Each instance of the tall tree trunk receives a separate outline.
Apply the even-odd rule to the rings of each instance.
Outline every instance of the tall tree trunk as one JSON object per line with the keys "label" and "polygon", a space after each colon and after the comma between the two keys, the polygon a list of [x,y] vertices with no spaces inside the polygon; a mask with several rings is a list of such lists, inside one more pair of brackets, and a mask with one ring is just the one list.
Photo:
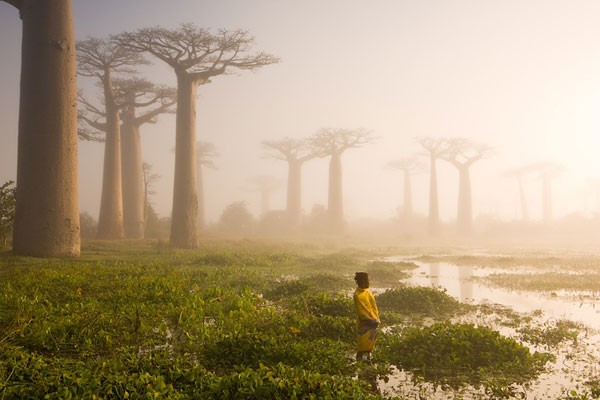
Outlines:
{"label": "tall tree trunk", "polygon": [[98,231],[97,235],[98,239],[109,240],[122,239],[125,237],[123,223],[123,205],[121,171],[121,146],[119,110],[115,102],[115,97],[113,89],[109,70],[106,70],[104,78],[104,84],[106,115],[106,136],[104,158],[103,177],[100,210],[98,224]]}
{"label": "tall tree trunk", "polygon": [[472,232],[472,200],[470,176],[470,170],[468,165],[463,165],[458,167],[459,175],[459,192],[458,199],[457,222],[457,226],[459,234],[467,234]]}
{"label": "tall tree trunk", "polygon": [[440,229],[438,196],[436,162],[436,158],[432,156],[430,159],[430,182],[429,195],[430,193],[429,204],[428,229],[430,234],[435,235],[439,234]]}
{"label": "tall tree trunk", "polygon": [[135,122],[135,115],[132,109],[125,110],[124,121],[121,127],[121,144],[123,208],[123,219],[125,234],[127,238],[138,239],[144,238],[145,224],[143,171],[142,166],[143,163],[139,127]]}
{"label": "tall tree trunk", "polygon": [[198,164],[197,167],[197,174],[196,178],[197,186],[198,208],[198,227],[199,231],[204,231],[206,224],[205,218],[204,201],[204,189],[203,174],[203,170],[202,165]]}
{"label": "tall tree trunk", "polygon": [[529,216],[527,204],[525,196],[524,189],[521,176],[517,176],[518,182],[519,192],[521,207],[522,214],[522,218],[525,222],[529,220]]}
{"label": "tall tree trunk", "polygon": [[290,226],[294,228],[298,227],[301,222],[301,174],[302,162],[297,160],[289,161],[288,169],[287,196],[287,210]]}
{"label": "tall tree trunk", "polygon": [[330,228],[335,232],[339,232],[343,230],[344,226],[343,196],[342,181],[342,175],[341,154],[333,153],[330,160],[329,169],[328,209],[330,221]]}
{"label": "tall tree trunk", "polygon": [[412,196],[411,175],[409,170],[404,170],[404,218],[407,219],[411,218],[413,214]]}
{"label": "tall tree trunk", "polygon": [[176,151],[172,217],[171,234],[170,241],[173,246],[183,248],[194,248],[198,246],[198,200],[196,188],[196,122],[195,95],[196,85],[186,73],[178,73],[177,78],[178,85],[177,98],[176,127]]}
{"label": "tall tree trunk", "polygon": [[13,237],[13,249],[16,254],[44,257],[80,255],[80,229],[78,204],[77,165],[77,101],[75,53],[71,0],[36,1],[23,0],[20,9],[23,26],[19,121],[16,208]]}
{"label": "tall tree trunk", "polygon": [[548,224],[552,219],[552,207],[551,184],[551,178],[545,173],[542,178],[543,194],[542,192],[543,202],[543,221]]}

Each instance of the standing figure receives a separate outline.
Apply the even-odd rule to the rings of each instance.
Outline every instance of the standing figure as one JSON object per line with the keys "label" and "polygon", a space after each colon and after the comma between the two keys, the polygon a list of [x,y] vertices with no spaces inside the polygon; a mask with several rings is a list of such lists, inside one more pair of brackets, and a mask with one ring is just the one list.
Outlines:
{"label": "standing figure", "polygon": [[358,286],[353,296],[356,315],[357,315],[357,360],[369,359],[375,345],[377,329],[380,323],[378,309],[373,295],[369,288],[369,278],[367,272],[357,272],[354,279]]}

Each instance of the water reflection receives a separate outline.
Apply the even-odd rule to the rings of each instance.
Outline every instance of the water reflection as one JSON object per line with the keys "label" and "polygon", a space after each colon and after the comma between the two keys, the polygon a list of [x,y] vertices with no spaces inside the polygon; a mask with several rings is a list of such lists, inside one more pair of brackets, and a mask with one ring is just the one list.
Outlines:
{"label": "water reflection", "polygon": [[474,301],[473,294],[473,282],[474,268],[471,266],[458,266],[458,276],[460,291],[460,295],[459,300],[466,303]]}
{"label": "water reflection", "polygon": [[570,319],[584,324],[593,328],[600,329],[599,310],[595,308],[595,303],[584,303],[553,296],[549,293],[539,293],[519,291],[512,291],[497,287],[486,286],[479,278],[506,271],[489,268],[466,266],[459,266],[451,264],[438,262],[432,263],[416,262],[418,268],[414,270],[409,281],[410,285],[429,286],[445,289],[447,293],[463,302],[475,304],[486,303],[498,304],[509,307],[519,312],[529,313],[540,309],[548,317],[559,319]]}
{"label": "water reflection", "polygon": [[436,288],[440,287],[439,273],[440,271],[440,263],[429,263],[429,274],[431,285],[432,287]]}

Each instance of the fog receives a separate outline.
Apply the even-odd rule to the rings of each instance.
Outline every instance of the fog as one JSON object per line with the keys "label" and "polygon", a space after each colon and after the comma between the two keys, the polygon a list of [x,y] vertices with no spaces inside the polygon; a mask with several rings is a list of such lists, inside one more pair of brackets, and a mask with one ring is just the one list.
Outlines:
{"label": "fog", "polygon": [[[471,167],[473,216],[508,221],[521,218],[517,180],[503,176],[505,171],[541,161],[562,164],[565,170],[552,181],[553,214],[556,219],[578,213],[590,216],[598,211],[598,192],[593,183],[600,175],[597,152],[600,142],[600,26],[597,22],[600,6],[597,1],[441,1],[381,1],[370,3],[346,0],[286,2],[271,0],[246,1],[154,0],[103,1],[75,0],[74,5],[76,38],[101,37],[154,25],[172,28],[186,21],[204,28],[247,29],[256,39],[255,49],[280,57],[282,62],[250,72],[214,77],[212,83],[199,87],[197,108],[198,140],[212,142],[218,151],[217,170],[204,170],[205,211],[207,222],[216,222],[226,205],[244,200],[253,214],[259,217],[262,205],[259,191],[248,190],[257,176],[270,176],[286,182],[287,163],[265,158],[260,142],[288,137],[307,138],[323,127],[370,129],[377,141],[343,153],[344,210],[347,220],[396,218],[403,201],[402,171],[386,168],[387,162],[420,153],[415,137],[464,137],[494,147],[494,154]],[[15,178],[17,139],[21,23],[12,7],[0,2],[0,122],[0,183]],[[175,116],[162,115],[156,124],[142,126],[143,157],[160,176],[152,201],[159,215],[170,216],[174,168]],[[79,158],[80,208],[97,219],[101,192],[103,144],[81,141]],[[308,213],[315,204],[327,205],[328,158],[308,161],[303,167],[302,207]],[[458,170],[442,160],[437,162],[441,218],[446,222],[457,218]],[[542,179],[537,173],[524,176],[524,191],[532,220],[542,219]],[[413,205],[416,212],[425,215],[428,209],[428,171],[412,176]],[[157,62],[139,69],[141,76],[160,84],[176,85],[173,71]],[[284,209],[286,192],[284,184],[268,199],[271,209]],[[79,86],[90,99],[100,93],[92,80],[79,77]]]}

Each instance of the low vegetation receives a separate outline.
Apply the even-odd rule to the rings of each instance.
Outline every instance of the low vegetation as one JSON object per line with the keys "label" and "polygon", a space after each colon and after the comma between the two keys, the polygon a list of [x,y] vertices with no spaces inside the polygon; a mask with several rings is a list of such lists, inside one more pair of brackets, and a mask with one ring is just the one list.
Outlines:
{"label": "low vegetation", "polygon": [[[540,375],[551,356],[530,352],[524,345],[489,328],[448,322],[473,310],[438,289],[407,287],[398,283],[413,264],[376,261],[377,255],[353,249],[333,253],[308,245],[302,248],[244,242],[206,243],[202,250],[175,250],[160,242],[88,243],[80,259],[44,260],[0,254],[0,398],[129,398],[286,399],[319,398],[370,399],[393,398],[393,393],[378,393],[376,385],[389,379],[392,365],[410,372],[415,378],[455,388],[466,386],[481,387],[501,393],[515,384],[524,384]],[[369,271],[377,288],[382,324],[374,364],[365,366],[354,361],[353,273],[359,270]],[[576,328],[564,323],[541,330],[519,330],[523,342],[551,346],[558,341],[572,340]]]}

